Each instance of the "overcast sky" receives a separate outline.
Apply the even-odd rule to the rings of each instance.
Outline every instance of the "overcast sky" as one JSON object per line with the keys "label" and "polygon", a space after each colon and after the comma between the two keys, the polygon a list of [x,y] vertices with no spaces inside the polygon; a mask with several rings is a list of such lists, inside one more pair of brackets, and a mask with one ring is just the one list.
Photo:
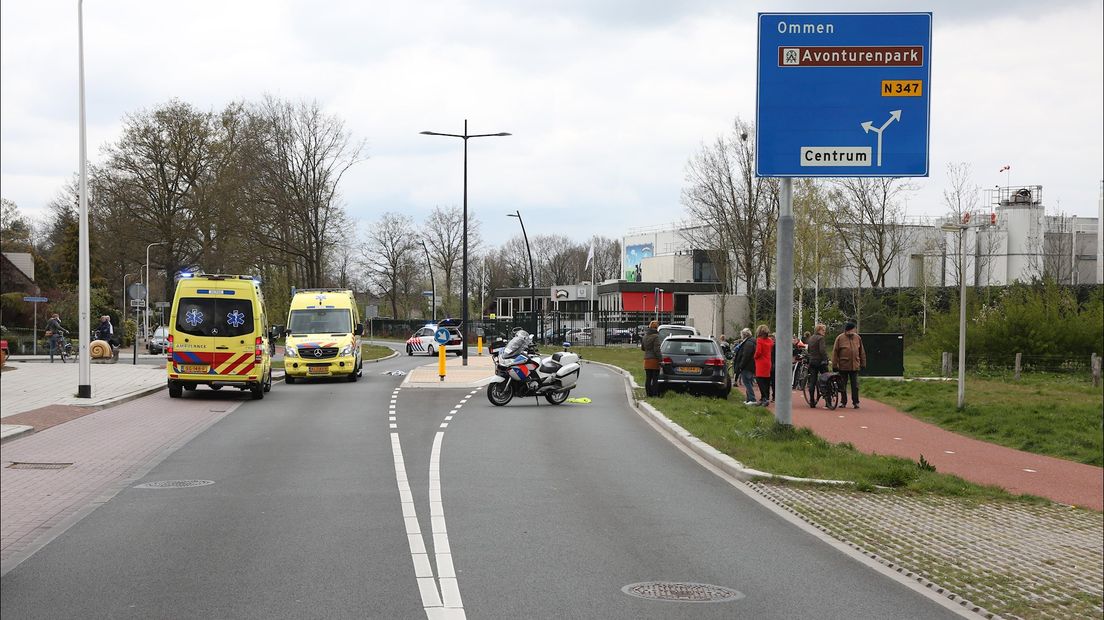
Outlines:
{"label": "overcast sky", "polygon": [[[324,2],[88,0],[84,9],[89,159],[100,162],[102,146],[118,139],[123,116],[177,98],[214,111],[235,100],[259,100],[266,92],[287,99],[312,99],[344,120],[354,136],[367,140],[367,159],[348,173],[341,187],[342,200],[355,218],[368,223],[390,209],[421,217],[435,206],[461,204],[462,152],[460,140],[418,135],[423,130],[461,134],[465,117],[471,133],[511,132],[513,137],[472,140],[469,145],[469,207],[483,221],[486,240],[496,243],[518,232],[504,214],[520,208],[530,232],[561,232],[581,240],[595,233],[620,238],[629,227],[667,223],[681,218],[680,196],[687,159],[705,143],[728,131],[735,117],[755,121],[756,11],[911,11],[933,11],[931,173],[906,203],[911,215],[940,215],[947,163],[969,162],[977,185],[986,189],[1007,182],[999,167],[1011,165],[1010,184],[1042,184],[1048,209],[1095,217],[1104,164],[1104,1],[1032,2],[766,2],[630,0],[376,2],[329,0]],[[0,192],[29,213],[43,209],[78,167],[77,48],[76,2],[2,0],[0,82]]]}

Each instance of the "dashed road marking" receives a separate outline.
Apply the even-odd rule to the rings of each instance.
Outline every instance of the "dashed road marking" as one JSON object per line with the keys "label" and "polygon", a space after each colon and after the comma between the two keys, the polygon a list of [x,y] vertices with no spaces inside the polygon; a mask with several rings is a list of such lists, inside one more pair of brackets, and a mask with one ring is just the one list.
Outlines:
{"label": "dashed road marking", "polygon": [[1024,468],[1023,469],[1024,472],[1033,473],[1037,473],[1037,470],[1034,469]]}
{"label": "dashed road marking", "polygon": [[955,451],[945,450],[944,449],[944,453],[949,454],[956,454],[956,452]]}
{"label": "dashed road marking", "polygon": [[899,437],[895,437],[892,439],[899,441],[900,441],[903,439]]}

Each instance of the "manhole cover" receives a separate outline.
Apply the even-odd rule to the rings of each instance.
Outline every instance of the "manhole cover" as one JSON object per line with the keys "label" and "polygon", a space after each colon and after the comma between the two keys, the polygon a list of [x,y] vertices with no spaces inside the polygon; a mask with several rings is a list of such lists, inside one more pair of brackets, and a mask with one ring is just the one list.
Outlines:
{"label": "manhole cover", "polygon": [[653,600],[683,602],[701,602],[705,603],[733,601],[744,598],[743,594],[738,591],[715,585],[695,583],[661,582],[644,582],[624,586],[621,591],[632,596]]}
{"label": "manhole cover", "polygon": [[51,463],[29,462],[13,462],[6,467],[13,469],[22,469],[45,470],[59,470],[70,466],[74,463]]}
{"label": "manhole cover", "polygon": [[165,480],[146,483],[138,485],[134,488],[153,489],[172,489],[196,487],[210,485],[214,484],[214,481],[208,480]]}

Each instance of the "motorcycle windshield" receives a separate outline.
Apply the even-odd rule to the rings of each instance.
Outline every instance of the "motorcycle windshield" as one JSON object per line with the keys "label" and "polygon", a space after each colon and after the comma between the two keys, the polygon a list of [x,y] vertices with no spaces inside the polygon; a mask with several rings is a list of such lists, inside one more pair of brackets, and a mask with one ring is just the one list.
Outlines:
{"label": "motorcycle windshield", "polygon": [[500,358],[507,359],[511,359],[524,352],[528,346],[529,338],[529,334],[523,330],[519,330],[504,348]]}

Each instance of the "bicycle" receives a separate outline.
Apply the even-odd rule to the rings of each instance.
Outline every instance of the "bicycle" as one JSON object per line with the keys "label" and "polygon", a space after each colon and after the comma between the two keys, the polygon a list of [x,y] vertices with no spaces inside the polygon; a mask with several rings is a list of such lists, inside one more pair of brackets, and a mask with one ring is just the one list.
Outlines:
{"label": "bicycle", "polygon": [[843,388],[842,379],[839,374],[835,372],[827,373],[822,385],[822,391],[821,395],[824,399],[826,407],[830,410],[835,410],[839,405]]}
{"label": "bicycle", "polygon": [[796,358],[793,364],[791,389],[803,389],[808,377],[808,355],[803,351],[799,351],[793,356]]}

